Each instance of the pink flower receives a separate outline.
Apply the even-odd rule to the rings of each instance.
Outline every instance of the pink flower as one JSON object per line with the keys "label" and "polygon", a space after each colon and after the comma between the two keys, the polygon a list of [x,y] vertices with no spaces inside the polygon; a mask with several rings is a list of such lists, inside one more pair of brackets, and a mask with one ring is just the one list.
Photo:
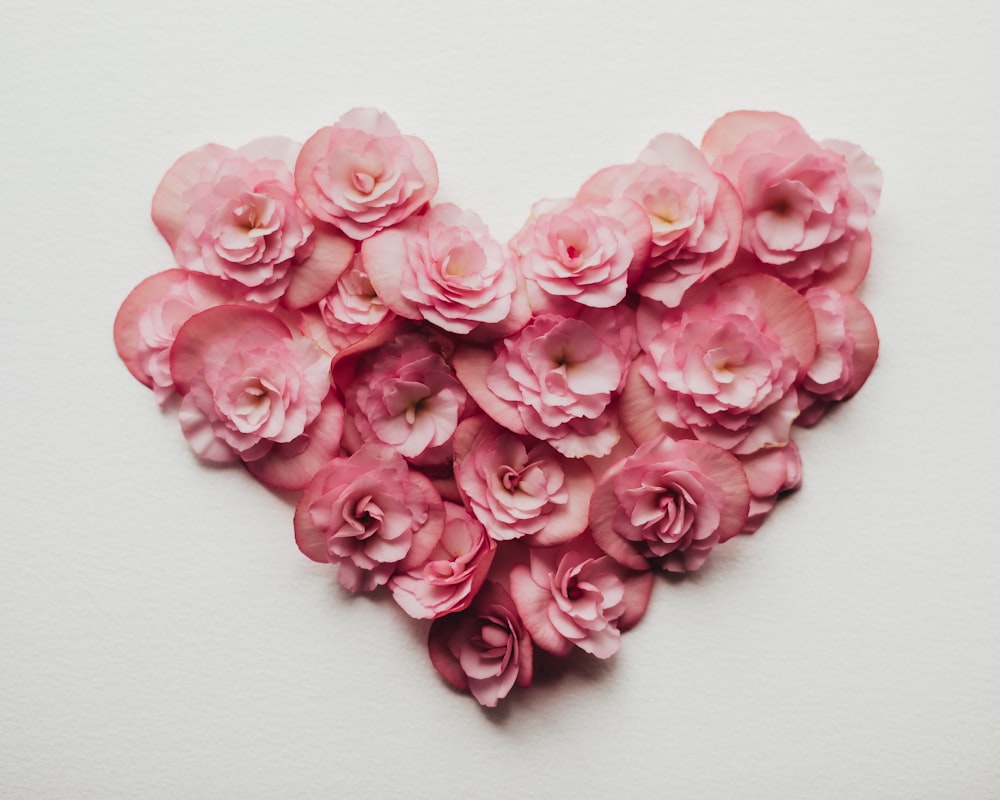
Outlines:
{"label": "pink flower", "polygon": [[448,332],[466,335],[483,323],[499,323],[507,317],[517,285],[516,274],[502,246],[491,237],[487,228],[476,215],[448,203],[432,207],[424,216],[386,231],[363,243],[362,257],[373,286],[388,307],[398,315],[413,320],[425,320]]}
{"label": "pink flower", "polygon": [[662,134],[651,141],[634,164],[609,167],[597,173],[581,189],[576,199],[591,202],[621,198],[632,200],[645,210],[651,227],[652,248],[648,266],[638,278],[637,292],[671,307],[678,305],[687,290],[730,264],[738,249],[742,216],[739,199],[729,181],[714,173],[699,150],[684,138],[673,134]]}
{"label": "pink flower", "polygon": [[740,532],[746,520],[750,494],[746,476],[736,457],[712,444],[690,440],[675,441],[666,435],[639,447],[635,453],[610,469],[599,482],[591,503],[591,528],[594,540],[604,551],[621,563],[634,569],[644,569],[653,563],[670,572],[695,571],[704,563],[713,547]]}
{"label": "pink flower", "polygon": [[571,319],[553,315],[540,315],[521,331],[497,344],[493,349],[460,347],[453,358],[458,377],[483,410],[511,432],[541,439],[569,458],[606,455],[621,436],[612,403],[622,385],[632,354],[631,317],[623,305],[594,315]]}
{"label": "pink flower", "polygon": [[802,463],[799,451],[793,440],[785,446],[760,450],[750,455],[739,456],[749,483],[751,495],[748,519],[743,528],[742,533],[752,533],[760,527],[777,502],[778,497],[782,494],[796,490],[802,485]]}
{"label": "pink flower", "polygon": [[544,295],[532,304],[544,309],[550,305],[550,298],[563,299],[591,307],[608,308],[622,302],[627,291],[630,268],[644,266],[649,252],[649,222],[642,208],[629,200],[618,199],[599,204],[568,201],[537,204],[533,211],[533,218],[512,241],[511,246],[518,256],[523,273]]}
{"label": "pink flower", "polygon": [[705,134],[702,147],[716,171],[725,175],[739,191],[746,219],[741,240],[742,249],[795,288],[800,289],[825,283],[849,292],[859,284],[867,271],[871,246],[867,226],[878,205],[882,181],[881,171],[858,146],[835,140],[815,142],[793,118],[772,112],[736,111],[723,116]]}
{"label": "pink flower", "polygon": [[410,616],[420,619],[433,619],[463,610],[469,606],[486,577],[496,550],[496,545],[483,528],[462,505],[444,502],[445,520],[441,539],[423,564],[406,572],[398,572],[390,578],[389,584],[398,605]]}
{"label": "pink flower", "polygon": [[348,419],[345,444],[353,449],[366,441],[377,441],[391,446],[402,455],[411,459],[421,458],[436,462],[450,458],[450,448],[443,450],[451,441],[466,403],[466,391],[440,353],[430,345],[426,336],[410,332],[362,356],[353,380],[345,391],[345,403]]}
{"label": "pink flower", "polygon": [[174,385],[170,370],[170,350],[181,326],[194,314],[215,306],[238,301],[229,284],[214,277],[179,269],[171,269],[150,276],[133,289],[121,306],[115,320],[114,337],[117,351],[129,370],[140,382],[153,389],[158,403],[163,404],[174,394]]}
{"label": "pink flower", "polygon": [[518,611],[536,644],[555,655],[566,656],[575,646],[602,659],[612,656],[619,649],[621,633],[636,624],[645,613],[652,587],[652,572],[633,573],[603,553],[586,537],[580,537],[559,548],[531,548],[529,565],[519,564],[512,568],[510,575],[511,593]]}
{"label": "pink flower", "polygon": [[[180,158],[165,175],[153,200],[153,220],[172,248],[178,264],[187,269],[204,272],[238,284],[248,299],[262,303],[274,302],[289,288],[295,268],[316,256],[316,262],[304,267],[304,271],[322,273],[331,284],[348,263],[354,247],[337,235],[323,231],[314,236],[314,223],[298,199],[290,169],[298,146],[288,140],[277,138],[256,141],[236,151],[217,145],[207,145]],[[323,241],[317,254],[317,240]]]}
{"label": "pink flower", "polygon": [[305,143],[295,165],[295,181],[305,205],[316,218],[335,225],[353,240],[364,240],[383,229],[403,221],[431,199],[438,187],[437,167],[431,152],[421,140],[412,136],[403,136],[393,121],[384,113],[372,108],[355,108],[342,116],[335,125],[322,128]]}
{"label": "pink flower", "polygon": [[430,628],[428,646],[430,658],[438,672],[459,690],[471,692],[481,706],[496,707],[499,701],[507,696],[515,684],[524,687],[530,686],[533,672],[533,656],[531,640],[509,595],[499,584],[487,580],[468,610],[436,619]]}
{"label": "pink flower", "polygon": [[815,324],[807,303],[796,292],[772,277],[760,275],[740,277],[715,288],[707,288],[680,308],[665,314],[656,303],[641,307],[637,319],[640,343],[645,353],[634,363],[622,402],[623,418],[633,439],[638,442],[656,438],[665,431],[679,438],[696,437],[741,454],[786,444],[799,408],[794,386],[810,368],[816,348]]}
{"label": "pink flower", "polygon": [[428,479],[420,473],[411,471],[402,457],[385,445],[367,445],[349,458],[335,458],[317,472],[306,488],[297,506],[294,520],[296,541],[304,554],[315,561],[338,564],[338,582],[351,591],[368,591],[385,584],[393,574],[412,570],[425,562],[441,538],[445,516],[442,500]]}
{"label": "pink flower", "polygon": [[578,536],[587,526],[587,510],[594,487],[594,478],[587,465],[580,460],[564,459],[548,445],[519,437],[496,425],[484,416],[464,420],[455,434],[455,475],[458,486],[470,510],[486,528],[492,538],[500,541],[529,536],[533,544],[544,546],[560,544]]}
{"label": "pink flower", "polygon": [[[303,436],[319,416],[330,388],[329,358],[306,339],[295,337],[281,320],[269,311],[226,305],[205,310],[191,317],[178,332],[171,353],[171,372],[176,388],[183,396],[179,414],[182,429],[194,451],[205,460],[224,462],[238,460],[253,462],[268,456],[275,445],[291,443]],[[337,425],[335,439],[328,449],[335,449],[341,433]],[[298,445],[302,449],[309,443],[303,439]]]}
{"label": "pink flower", "polygon": [[805,292],[805,298],[813,312],[816,321],[818,345],[814,362],[802,380],[799,389],[799,403],[803,411],[797,422],[804,425],[811,425],[818,421],[830,403],[845,400],[854,395],[866,381],[878,357],[879,341],[873,318],[867,308],[853,296],[829,287],[815,287]]}
{"label": "pink flower", "polygon": [[386,318],[390,312],[374,289],[358,255],[329,293],[319,301],[318,308],[323,321],[328,326],[330,339],[342,348],[361,340]]}

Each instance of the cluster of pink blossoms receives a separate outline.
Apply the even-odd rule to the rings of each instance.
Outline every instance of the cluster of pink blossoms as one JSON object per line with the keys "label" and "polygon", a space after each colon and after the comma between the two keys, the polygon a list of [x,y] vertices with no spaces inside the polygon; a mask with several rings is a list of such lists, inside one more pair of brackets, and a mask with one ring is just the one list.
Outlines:
{"label": "cluster of pink blossoms", "polygon": [[430,150],[376,109],[355,109],[299,146],[282,138],[263,139],[236,150],[212,144],[183,156],[165,175],[154,197],[152,218],[174,253],[175,267],[147,278],[125,299],[115,323],[115,344],[128,370],[164,403],[176,402],[181,428],[196,455],[209,462],[240,462],[266,487],[301,493],[294,517],[295,540],[306,557],[337,566],[338,581],[352,592],[387,588],[407,615],[429,621],[430,660],[447,680],[489,707],[531,680],[536,652],[563,657],[577,649],[607,659],[647,609],[655,571],[697,571],[716,546],[759,527],[781,494],[800,486],[802,464],[791,434],[793,424],[815,424],[830,405],[857,393],[875,364],[879,342],[871,315],[853,293],[867,273],[871,250],[868,226],[879,199],[882,174],[861,148],[838,140],[815,141],[792,118],[772,112],[735,111],[714,122],[699,147],[677,135],[658,135],[634,162],[600,170],[570,199],[539,203],[510,243],[497,242],[477,215],[450,204],[434,204],[438,170]]}

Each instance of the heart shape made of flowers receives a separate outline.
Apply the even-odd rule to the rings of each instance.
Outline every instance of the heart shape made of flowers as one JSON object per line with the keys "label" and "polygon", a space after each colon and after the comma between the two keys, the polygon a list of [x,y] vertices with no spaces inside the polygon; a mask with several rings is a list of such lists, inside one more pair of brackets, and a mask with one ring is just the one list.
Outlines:
{"label": "heart shape made of flowers", "polygon": [[674,133],[657,135],[633,162],[600,169],[569,199],[538,202],[522,229],[506,244],[497,242],[477,215],[449,203],[433,204],[439,177],[431,150],[376,109],[354,109],[300,145],[276,136],[234,149],[212,143],[179,158],[153,195],[153,221],[171,248],[175,265],[142,281],[123,302],[114,325],[115,345],[128,370],[164,403],[177,402],[181,429],[197,456],[208,462],[241,464],[266,487],[300,493],[293,522],[296,543],[309,559],[335,565],[338,582],[355,593],[387,587],[403,612],[430,621],[427,652],[444,679],[488,707],[531,682],[539,652],[553,665],[576,650],[608,659],[646,610],[657,573],[699,570],[715,547],[759,528],[781,495],[800,486],[801,461],[791,433],[860,390],[876,362],[879,342],[872,316],[855,295],[872,257],[869,224],[878,204],[882,173],[858,146],[837,140],[815,141],[793,118],[773,112],[733,111],[712,124],[699,147]]}

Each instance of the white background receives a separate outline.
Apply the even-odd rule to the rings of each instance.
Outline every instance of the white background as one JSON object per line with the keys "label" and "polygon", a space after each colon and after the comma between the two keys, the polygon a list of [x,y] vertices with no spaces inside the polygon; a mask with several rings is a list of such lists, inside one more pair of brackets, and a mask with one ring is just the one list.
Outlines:
{"label": "white background", "polygon": [[[1000,7],[995,4],[910,2],[634,3],[308,2],[26,3],[0,5],[0,217],[2,221],[0,497],[0,796],[13,798],[362,797],[992,798],[1000,796],[1000,525],[997,521],[998,299]],[[609,664],[580,660],[573,672],[511,697],[497,714],[445,686],[424,655],[425,626],[409,620],[386,598],[350,597],[294,547],[290,504],[260,488],[240,470],[207,469],[191,455],[175,422],[116,360],[110,331],[117,306],[137,281],[172,264],[148,217],[153,189],[175,157],[210,140],[235,146],[273,132],[302,139],[355,105],[379,105],[436,153],[442,177],[440,197],[477,210],[503,238],[517,229],[534,199],[570,195],[598,167],[631,160],[655,133],[674,130],[696,140],[717,115],[736,108],[776,109],[798,117],[814,136],[853,139],[874,155],[886,175],[870,277],[862,291],[883,337],[881,360],[862,394],[800,439],[806,484],[759,532],[718,550],[704,571],[683,582],[658,581],[648,615]]]}

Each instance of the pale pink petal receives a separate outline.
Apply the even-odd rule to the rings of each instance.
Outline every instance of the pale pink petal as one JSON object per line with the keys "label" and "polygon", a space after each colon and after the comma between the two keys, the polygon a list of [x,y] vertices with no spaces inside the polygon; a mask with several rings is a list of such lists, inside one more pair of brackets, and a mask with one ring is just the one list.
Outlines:
{"label": "pale pink petal", "polygon": [[301,308],[317,302],[327,295],[350,264],[355,252],[355,243],[331,227],[318,224],[313,234],[312,241],[314,246],[313,251],[309,258],[292,268],[290,272],[291,279],[283,298],[286,305],[292,308]]}
{"label": "pale pink petal", "polygon": [[701,144],[701,149],[708,161],[712,163],[721,156],[732,152],[745,137],[759,130],[801,129],[801,125],[793,118],[776,112],[742,110],[727,113],[715,121],[705,134]]}
{"label": "pale pink petal", "polygon": [[184,197],[187,192],[206,175],[211,173],[218,164],[233,153],[232,149],[215,144],[209,144],[197,150],[187,153],[175,162],[163,177],[154,195],[152,206],[152,218],[157,228],[169,245],[173,248],[184,226],[187,213],[190,204]]}

